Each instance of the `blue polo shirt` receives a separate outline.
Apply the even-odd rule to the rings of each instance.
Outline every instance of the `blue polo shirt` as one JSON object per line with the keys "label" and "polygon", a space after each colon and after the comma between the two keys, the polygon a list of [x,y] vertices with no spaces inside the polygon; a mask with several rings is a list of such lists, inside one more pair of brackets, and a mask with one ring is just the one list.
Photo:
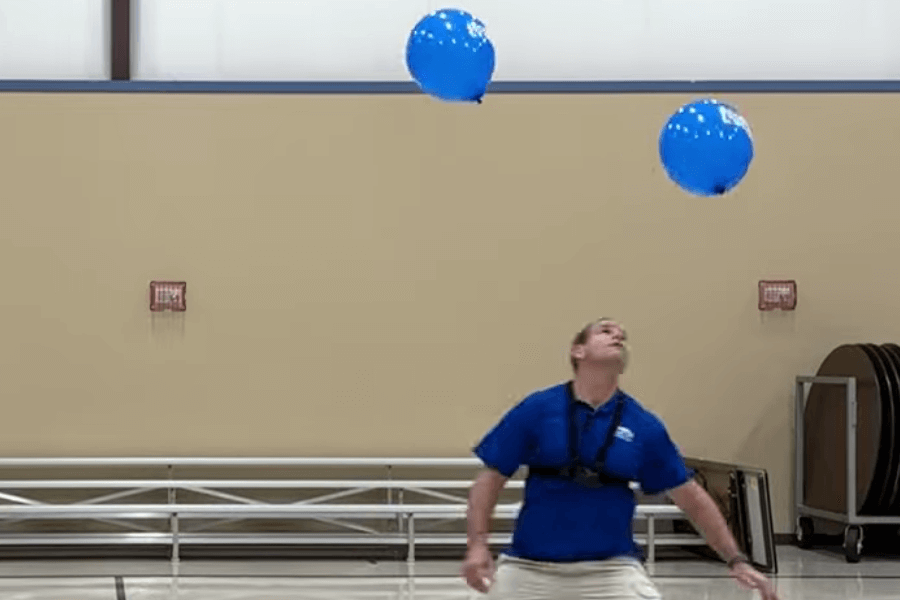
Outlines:
{"label": "blue polo shirt", "polygon": [[[569,461],[569,404],[573,403],[579,456],[583,465],[592,465],[612,423],[616,401],[624,402],[621,422],[606,457],[606,470],[619,477],[636,482],[645,494],[657,494],[684,484],[693,476],[670,437],[663,422],[629,395],[619,390],[612,399],[596,409],[573,398],[570,381],[531,394],[508,411],[475,447],[474,452],[486,466],[510,478],[520,467],[564,467]],[[526,481],[523,502],[507,554],[533,560],[557,562],[570,562],[630,556],[643,561],[643,554],[634,541],[632,528],[636,499],[633,492],[626,486],[586,487],[572,480],[530,473]]]}

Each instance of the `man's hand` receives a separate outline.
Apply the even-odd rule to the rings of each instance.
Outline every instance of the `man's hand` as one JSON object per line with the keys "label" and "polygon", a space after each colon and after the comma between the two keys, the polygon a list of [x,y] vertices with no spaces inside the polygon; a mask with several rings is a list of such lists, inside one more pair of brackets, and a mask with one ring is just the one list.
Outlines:
{"label": "man's hand", "polygon": [[478,544],[470,547],[467,553],[462,566],[462,576],[470,587],[482,593],[487,593],[493,583],[494,575],[494,566],[492,557],[489,549],[486,545]]}
{"label": "man's hand", "polygon": [[739,562],[732,567],[730,571],[732,577],[734,577],[741,586],[749,590],[755,589],[759,592],[762,600],[779,600],[771,581],[747,563]]}

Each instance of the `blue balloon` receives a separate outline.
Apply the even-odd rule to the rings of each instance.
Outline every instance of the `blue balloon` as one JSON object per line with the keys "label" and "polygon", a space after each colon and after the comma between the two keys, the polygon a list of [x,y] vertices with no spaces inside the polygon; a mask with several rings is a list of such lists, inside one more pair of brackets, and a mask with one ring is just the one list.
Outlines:
{"label": "blue balloon", "polygon": [[481,102],[491,80],[495,66],[495,50],[485,31],[484,24],[467,12],[456,9],[441,9],[433,12],[420,20],[411,33],[407,43],[406,56],[407,67],[411,75],[423,92],[444,101]]}
{"label": "blue balloon", "polygon": [[659,152],[662,163],[670,179],[687,192],[700,196],[715,196],[724,194],[736,186],[746,175],[754,156],[752,133],[747,122],[734,107],[714,99],[703,99],[683,106],[670,117],[660,134],[659,143]]}

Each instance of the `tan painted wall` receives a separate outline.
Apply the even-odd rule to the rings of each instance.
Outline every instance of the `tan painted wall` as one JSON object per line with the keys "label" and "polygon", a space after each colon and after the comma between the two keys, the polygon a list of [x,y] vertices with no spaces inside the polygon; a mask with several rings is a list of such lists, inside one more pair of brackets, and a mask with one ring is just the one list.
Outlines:
{"label": "tan painted wall", "polygon": [[[447,106],[420,96],[54,95],[0,95],[0,271],[4,290],[0,299],[0,390],[6,406],[0,425],[0,456],[141,455],[463,455],[502,412],[528,391],[567,378],[566,346],[575,329],[594,316],[613,316],[626,323],[633,345],[633,362],[623,385],[666,420],[675,439],[688,455],[769,468],[778,532],[790,531],[793,376],[812,373],[833,346],[848,341],[900,341],[897,232],[900,207],[891,184],[900,164],[900,120],[887,118],[900,108],[897,96],[730,95],[755,128],[757,160],[737,192],[718,200],[687,197],[666,180],[657,161],[657,134],[668,115],[688,96],[491,96],[479,107]],[[755,305],[759,278],[796,278],[800,300],[796,313],[761,315]],[[150,317],[146,285],[153,278],[188,280],[188,313]]]}

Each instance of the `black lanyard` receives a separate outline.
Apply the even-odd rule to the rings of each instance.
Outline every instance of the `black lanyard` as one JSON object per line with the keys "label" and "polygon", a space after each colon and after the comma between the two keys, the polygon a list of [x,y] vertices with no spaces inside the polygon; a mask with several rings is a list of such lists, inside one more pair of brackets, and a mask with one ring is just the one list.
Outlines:
{"label": "black lanyard", "polygon": [[574,479],[580,483],[593,487],[605,484],[616,483],[627,483],[627,481],[609,474],[605,470],[605,465],[607,453],[613,442],[621,421],[625,403],[622,395],[617,390],[616,394],[614,414],[604,442],[597,451],[593,465],[588,466],[582,465],[578,445],[578,425],[576,417],[577,403],[574,396],[574,389],[570,382],[569,391],[571,395],[569,399],[568,414],[568,464],[563,470],[563,474]]}

